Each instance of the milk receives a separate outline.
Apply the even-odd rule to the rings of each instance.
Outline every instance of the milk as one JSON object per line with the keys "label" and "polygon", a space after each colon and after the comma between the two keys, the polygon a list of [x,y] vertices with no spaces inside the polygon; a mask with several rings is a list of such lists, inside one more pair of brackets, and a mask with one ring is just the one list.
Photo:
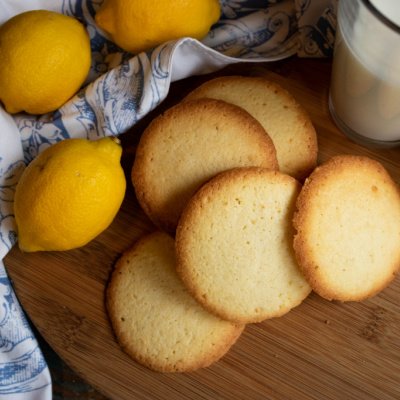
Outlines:
{"label": "milk", "polygon": [[[358,140],[365,138],[370,142],[393,142],[400,141],[400,33],[388,26],[379,19],[360,1],[356,2],[342,1],[340,6],[335,49],[330,96],[330,103],[332,114],[340,127],[352,138]],[[400,0],[370,0],[379,11],[400,26]]]}
{"label": "milk", "polygon": [[382,14],[387,18],[400,27],[400,7],[399,0],[370,0],[370,3]]}

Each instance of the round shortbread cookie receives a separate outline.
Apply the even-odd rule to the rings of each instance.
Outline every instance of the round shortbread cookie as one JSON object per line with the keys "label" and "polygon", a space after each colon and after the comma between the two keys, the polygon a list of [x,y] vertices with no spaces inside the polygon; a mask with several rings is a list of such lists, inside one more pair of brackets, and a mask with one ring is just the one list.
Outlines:
{"label": "round shortbread cookie", "polygon": [[279,167],[280,171],[302,180],[315,168],[317,161],[318,146],[316,133],[310,118],[306,112],[297,102],[289,92],[276,83],[260,77],[227,76],[213,79],[204,83],[189,94],[185,99],[206,98],[214,98],[223,100],[241,107],[247,111],[258,120],[272,139],[276,149]]}
{"label": "round shortbread cookie", "polygon": [[278,168],[275,148],[270,138],[260,124],[245,111],[238,107],[225,102],[211,99],[201,99],[176,105],[152,121],[141,137],[137,150],[132,172],[132,180],[139,203],[151,220],[159,227],[170,232],[174,231],[181,213],[187,202],[199,187],[219,172],[241,166],[258,166],[274,169]]}
{"label": "round shortbread cookie", "polygon": [[298,198],[293,222],[295,230],[294,249],[301,269],[315,292],[328,300],[359,301],[375,295],[392,281],[400,265],[400,192],[398,186],[379,162],[363,156],[342,155],[334,157],[317,168],[306,181]]}
{"label": "round shortbread cookie", "polygon": [[174,240],[165,233],[156,232],[142,238],[129,250],[124,253],[118,261],[107,290],[107,308],[118,341],[125,352],[140,363],[154,370],[164,372],[189,371],[208,366],[222,357],[239,337],[244,327],[221,319],[204,310],[189,294],[177,275],[175,269]]}
{"label": "round shortbread cookie", "polygon": [[292,219],[296,197],[300,190],[300,184],[293,178],[280,172],[254,167],[235,169],[221,173],[203,186],[189,202],[182,215],[176,234],[177,271],[190,292],[204,307],[222,318],[240,323],[260,322],[265,319],[280,316],[301,303],[310,291],[310,287],[298,269],[292,247],[293,234]]}

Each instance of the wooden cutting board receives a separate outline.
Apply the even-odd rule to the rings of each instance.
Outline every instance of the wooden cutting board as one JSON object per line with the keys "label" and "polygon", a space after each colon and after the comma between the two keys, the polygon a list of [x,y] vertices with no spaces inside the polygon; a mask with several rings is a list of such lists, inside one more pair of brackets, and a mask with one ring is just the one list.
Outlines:
{"label": "wooden cutting board", "polygon": [[[162,374],[153,372],[139,365],[122,352],[115,340],[105,311],[104,300],[105,288],[114,264],[119,255],[144,233],[152,231],[153,227],[138,206],[132,186],[128,185],[127,195],[119,214],[109,229],[85,247],[73,251],[23,254],[15,246],[4,261],[22,305],[40,332],[59,355],[86,380],[111,399],[325,399],[400,399],[400,277],[374,299],[359,303],[339,303],[327,301],[312,293],[301,305],[282,317],[247,326],[243,335],[226,356],[213,366],[193,373],[175,374]],[[268,64],[238,64],[212,75],[190,78],[173,84],[167,100],[129,132],[122,136],[124,149],[123,164],[127,174],[128,182],[136,145],[142,131],[152,118],[181,99],[192,88],[215,75],[238,74],[269,77],[286,87],[309,112],[318,132],[320,162],[340,153],[363,154],[377,159],[383,163],[396,181],[400,183],[400,149],[384,150],[370,150],[354,144],[344,137],[331,121],[328,109],[328,90],[330,75],[330,62],[325,60],[301,60],[294,58],[283,62]]]}

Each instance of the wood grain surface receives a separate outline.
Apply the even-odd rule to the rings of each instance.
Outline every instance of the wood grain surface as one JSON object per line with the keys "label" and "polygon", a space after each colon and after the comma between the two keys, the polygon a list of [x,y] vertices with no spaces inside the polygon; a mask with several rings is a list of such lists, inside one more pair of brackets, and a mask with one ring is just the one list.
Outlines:
{"label": "wood grain surface", "polygon": [[[97,389],[112,399],[328,399],[400,399],[400,281],[399,277],[376,297],[362,303],[340,303],[326,301],[313,293],[298,307],[282,317],[247,326],[244,333],[227,355],[213,366],[193,373],[175,374],[162,374],[153,372],[139,365],[122,352],[115,340],[105,309],[104,300],[105,288],[114,264],[119,255],[143,234],[154,229],[139,207],[132,187],[129,183],[126,197],[118,216],[110,227],[87,246],[72,251],[23,254],[15,246],[4,261],[22,305],[44,338],[73,369]],[[190,78],[173,84],[165,102],[121,138],[124,146],[123,165],[126,171],[128,183],[136,145],[142,131],[154,116],[177,102],[194,87],[213,76],[237,74],[268,77],[285,86],[309,112],[317,130],[319,143],[319,163],[337,154],[363,154],[381,161],[396,181],[400,184],[400,149],[378,150],[364,148],[348,140],[334,125],[328,111],[328,93],[331,63],[327,60],[292,59],[270,64],[239,64],[210,75]]]}

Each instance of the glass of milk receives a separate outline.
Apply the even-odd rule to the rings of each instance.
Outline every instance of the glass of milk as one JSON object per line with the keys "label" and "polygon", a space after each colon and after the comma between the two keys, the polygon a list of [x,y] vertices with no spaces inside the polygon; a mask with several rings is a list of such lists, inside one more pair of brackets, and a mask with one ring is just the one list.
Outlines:
{"label": "glass of milk", "polygon": [[339,0],[338,19],[330,92],[329,105],[331,114],[337,125],[348,137],[354,141],[370,147],[392,147],[400,145],[400,0]]}

